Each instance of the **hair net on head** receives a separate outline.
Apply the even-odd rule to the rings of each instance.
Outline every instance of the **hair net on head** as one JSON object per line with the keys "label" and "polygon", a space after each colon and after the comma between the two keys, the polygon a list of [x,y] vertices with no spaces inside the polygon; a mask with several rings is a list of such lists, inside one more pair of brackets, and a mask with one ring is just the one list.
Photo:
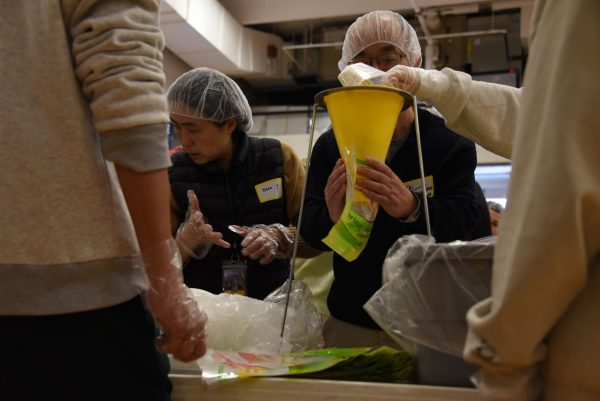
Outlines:
{"label": "hair net on head", "polygon": [[241,131],[248,132],[253,124],[251,110],[247,100],[239,86],[230,78],[218,71],[204,67],[191,70],[180,76],[169,88],[167,94],[168,107],[170,113],[188,116],[221,123],[231,118],[235,118]]}
{"label": "hair net on head", "polygon": [[407,56],[410,66],[415,67],[420,67],[421,61],[421,49],[416,32],[410,24],[400,15],[391,11],[373,11],[358,18],[347,30],[343,44],[342,51],[342,56],[337,65],[341,72],[355,56],[369,46],[376,43],[388,43],[395,46]]}

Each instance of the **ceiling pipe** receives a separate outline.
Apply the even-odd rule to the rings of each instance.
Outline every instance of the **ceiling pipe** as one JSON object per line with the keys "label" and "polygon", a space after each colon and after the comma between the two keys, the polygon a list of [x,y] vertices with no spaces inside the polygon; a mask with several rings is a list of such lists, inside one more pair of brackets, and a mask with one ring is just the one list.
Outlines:
{"label": "ceiling pipe", "polygon": [[[489,30],[471,31],[454,33],[440,34],[430,35],[428,39],[443,39],[461,37],[483,36],[496,35],[505,35],[508,33],[506,29],[491,29]],[[425,39],[425,37],[419,37],[420,40]]]}
{"label": "ceiling pipe", "polygon": [[[491,29],[493,30],[488,30],[470,31],[441,34],[432,35],[428,38],[433,39],[442,39],[460,37],[482,36],[495,35],[504,35],[508,33],[506,29]],[[341,47],[343,44],[343,42],[322,42],[320,43],[314,43],[291,45],[286,45],[282,46],[282,50],[287,51],[292,50],[309,48],[332,47]],[[419,36],[418,39],[421,40],[426,40],[426,36]]]}
{"label": "ceiling pipe", "polygon": [[339,46],[340,48],[343,44],[343,42],[326,42],[322,43],[310,43],[295,45],[285,45],[281,47],[282,51],[288,56],[295,65],[303,71],[305,69],[295,58],[291,51],[299,49],[305,49],[325,47],[334,47]]}
{"label": "ceiling pipe", "polygon": [[[464,32],[430,35],[429,37],[423,36],[418,37],[419,40],[426,40],[428,39],[433,40],[454,38],[461,37],[486,36],[495,35],[507,35],[507,29],[492,29],[490,30],[468,31]],[[319,48],[326,47],[342,47],[343,42],[324,42],[322,43],[312,43],[293,45],[286,45],[282,46],[282,50],[299,68],[303,68],[295,59],[291,51],[299,49]]]}
{"label": "ceiling pipe", "polygon": [[[434,63],[438,56],[437,40],[453,38],[478,36],[499,35],[507,35],[507,29],[495,29],[463,32],[440,34],[431,34],[426,18],[424,14],[417,4],[415,0],[410,0],[420,25],[424,34],[417,39],[426,41],[425,54],[425,68],[430,69],[435,68]],[[286,45],[282,46],[282,52],[301,70],[305,69],[295,58],[293,54],[293,50],[304,49],[328,47],[341,47],[344,42],[325,42],[321,43],[309,43],[294,45]]]}
{"label": "ceiling pipe", "polygon": [[281,48],[284,50],[305,49],[310,48],[329,47],[333,47],[337,46],[341,47],[343,44],[343,42],[324,42],[320,43],[311,43],[295,45],[285,45]]}

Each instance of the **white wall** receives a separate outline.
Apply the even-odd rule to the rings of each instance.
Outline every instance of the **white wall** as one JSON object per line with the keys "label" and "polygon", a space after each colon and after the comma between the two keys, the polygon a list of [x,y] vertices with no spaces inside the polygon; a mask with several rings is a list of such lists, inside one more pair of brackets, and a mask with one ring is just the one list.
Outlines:
{"label": "white wall", "polygon": [[477,157],[479,165],[484,164],[501,164],[510,163],[510,160],[495,154],[487,150],[476,144]]}
{"label": "white wall", "polygon": [[181,75],[191,69],[191,67],[172,52],[166,47],[163,52],[163,67],[166,77],[166,89]]}

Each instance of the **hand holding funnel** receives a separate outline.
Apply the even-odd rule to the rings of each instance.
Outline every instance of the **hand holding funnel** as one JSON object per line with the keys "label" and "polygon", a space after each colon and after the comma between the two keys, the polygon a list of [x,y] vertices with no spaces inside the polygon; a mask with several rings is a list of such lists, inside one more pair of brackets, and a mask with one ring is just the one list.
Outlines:
{"label": "hand holding funnel", "polygon": [[356,259],[366,245],[379,206],[371,201],[356,187],[357,165],[366,165],[367,156],[383,162],[385,160],[400,112],[412,103],[404,101],[411,95],[396,89],[380,86],[353,86],[325,91],[320,93],[315,97],[315,101],[326,105],[332,124],[339,150],[346,167],[347,183],[345,207],[340,218],[323,241],[335,251],[349,261]]}

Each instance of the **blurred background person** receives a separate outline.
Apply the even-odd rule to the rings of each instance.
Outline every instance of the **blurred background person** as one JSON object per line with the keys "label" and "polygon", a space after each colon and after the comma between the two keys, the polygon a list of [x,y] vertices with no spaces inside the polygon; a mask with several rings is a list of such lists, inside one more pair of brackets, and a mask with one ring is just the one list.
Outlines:
{"label": "blurred background person", "polygon": [[492,231],[492,235],[497,235],[501,216],[505,208],[500,204],[496,202],[492,201],[488,201],[488,205],[491,224]]}
{"label": "blurred background person", "polygon": [[[184,361],[196,360],[206,352],[204,333],[205,316],[182,283],[181,262],[169,229],[166,129],[167,118],[161,52],[164,42],[158,26],[159,1],[32,1],[2,3],[0,58],[1,95],[0,160],[2,179],[0,202],[0,337],[0,400],[170,400],[171,387],[167,357],[155,347],[156,327],[142,300],[142,293],[162,330],[156,345]],[[34,361],[42,361],[46,368],[37,368]]]}

